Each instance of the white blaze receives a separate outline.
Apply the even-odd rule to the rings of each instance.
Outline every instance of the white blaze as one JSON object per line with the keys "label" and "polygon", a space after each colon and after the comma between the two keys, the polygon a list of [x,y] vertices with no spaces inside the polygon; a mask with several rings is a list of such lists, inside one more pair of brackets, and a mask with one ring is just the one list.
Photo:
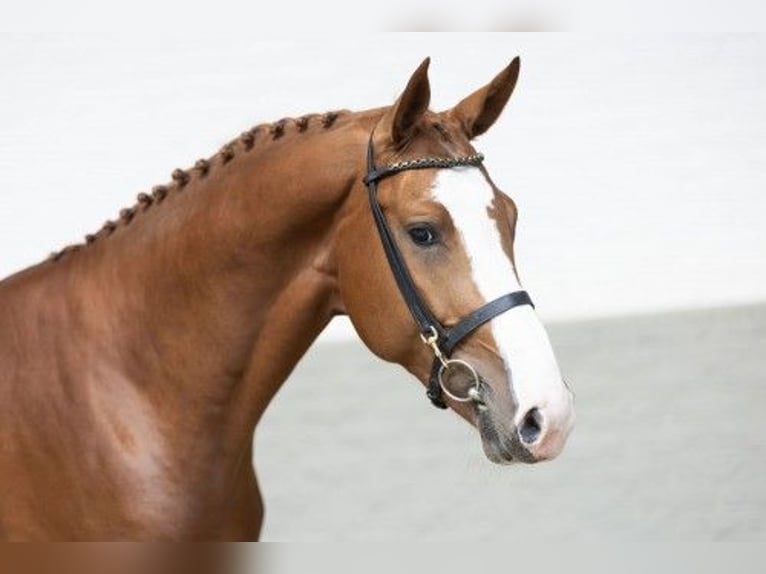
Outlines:
{"label": "white blaze", "polygon": [[[480,170],[474,168],[442,169],[436,177],[432,191],[434,198],[447,209],[460,236],[471,264],[473,280],[486,303],[509,292],[521,290],[512,262],[503,249],[500,233],[495,220],[490,217],[488,209],[493,207],[494,191]],[[547,334],[534,309],[526,304],[509,310],[493,319],[490,324],[494,338],[504,361],[512,394],[517,402],[516,425],[531,408],[541,409],[550,424],[557,420],[566,424],[571,410],[571,396],[564,384]]]}

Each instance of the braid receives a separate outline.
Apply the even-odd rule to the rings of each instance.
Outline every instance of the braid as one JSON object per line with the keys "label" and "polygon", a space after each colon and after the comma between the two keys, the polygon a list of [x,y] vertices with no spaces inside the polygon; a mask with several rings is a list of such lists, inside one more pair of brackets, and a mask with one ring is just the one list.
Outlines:
{"label": "braid", "polygon": [[[343,112],[333,111],[319,116],[315,114],[308,114],[293,120],[286,118],[281,119],[269,126],[259,125],[241,133],[237,139],[224,145],[219,152],[221,164],[225,165],[235,157],[238,141],[246,152],[254,148],[259,134],[266,128],[272,140],[277,140],[285,136],[290,123],[294,124],[298,133],[306,133],[311,127],[313,119],[319,117],[321,126],[326,129],[332,127]],[[138,194],[135,205],[121,210],[117,221],[109,220],[104,223],[99,231],[85,236],[83,244],[69,245],[49,256],[49,261],[57,261],[69,253],[79,251],[85,245],[95,243],[99,237],[112,235],[120,225],[128,226],[139,213],[147,211],[152,205],[161,203],[169,196],[172,186],[164,185],[153,186],[150,194],[142,192]],[[171,175],[172,180],[178,190],[187,186],[192,181],[192,169],[200,177],[207,177],[214,163],[208,159],[198,159],[191,170],[176,168]]]}

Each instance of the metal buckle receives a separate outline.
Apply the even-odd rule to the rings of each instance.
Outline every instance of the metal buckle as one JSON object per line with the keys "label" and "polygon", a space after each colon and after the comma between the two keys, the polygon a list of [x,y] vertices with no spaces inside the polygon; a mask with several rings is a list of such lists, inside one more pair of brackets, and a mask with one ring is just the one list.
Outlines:
{"label": "metal buckle", "polygon": [[445,359],[441,350],[438,345],[438,339],[439,335],[434,326],[429,326],[431,334],[427,336],[424,333],[420,333],[420,337],[424,344],[425,344],[431,348],[435,356],[442,364],[442,368],[446,367],[447,363],[446,359]]}

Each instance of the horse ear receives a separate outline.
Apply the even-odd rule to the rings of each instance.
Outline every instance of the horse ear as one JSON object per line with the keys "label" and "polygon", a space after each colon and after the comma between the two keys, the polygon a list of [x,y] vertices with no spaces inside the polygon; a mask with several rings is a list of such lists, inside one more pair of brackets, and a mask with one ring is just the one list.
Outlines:
{"label": "horse ear", "polygon": [[428,69],[430,62],[430,58],[426,58],[415,71],[409,80],[405,89],[396,102],[386,113],[382,121],[381,129],[390,137],[396,147],[406,142],[413,135],[415,127],[422,116],[427,111],[430,100],[430,86],[428,76]]}
{"label": "horse ear", "polygon": [[517,56],[513,61],[488,84],[468,96],[448,112],[460,122],[469,138],[472,139],[482,134],[490,128],[500,115],[514,90],[520,72],[520,60]]}

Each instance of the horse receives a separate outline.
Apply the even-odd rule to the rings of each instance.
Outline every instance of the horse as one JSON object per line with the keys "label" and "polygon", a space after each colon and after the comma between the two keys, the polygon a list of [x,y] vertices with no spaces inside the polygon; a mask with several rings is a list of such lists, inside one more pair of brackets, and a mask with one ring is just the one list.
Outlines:
{"label": "horse", "polygon": [[153,188],[99,231],[0,282],[0,537],[13,540],[258,540],[262,524],[263,504],[253,463],[255,428],[268,404],[307,349],[333,317],[347,314],[363,343],[380,359],[401,365],[428,388],[429,399],[476,426],[486,457],[498,464],[551,460],[561,452],[574,421],[573,395],[562,377],[550,341],[517,274],[513,250],[518,211],[514,201],[494,184],[471,142],[494,125],[514,90],[521,66],[517,57],[492,80],[444,112],[430,111],[429,58],[422,62],[392,105],[355,112],[344,110],[289,118],[253,127],[188,169],[175,169],[170,183]]}

